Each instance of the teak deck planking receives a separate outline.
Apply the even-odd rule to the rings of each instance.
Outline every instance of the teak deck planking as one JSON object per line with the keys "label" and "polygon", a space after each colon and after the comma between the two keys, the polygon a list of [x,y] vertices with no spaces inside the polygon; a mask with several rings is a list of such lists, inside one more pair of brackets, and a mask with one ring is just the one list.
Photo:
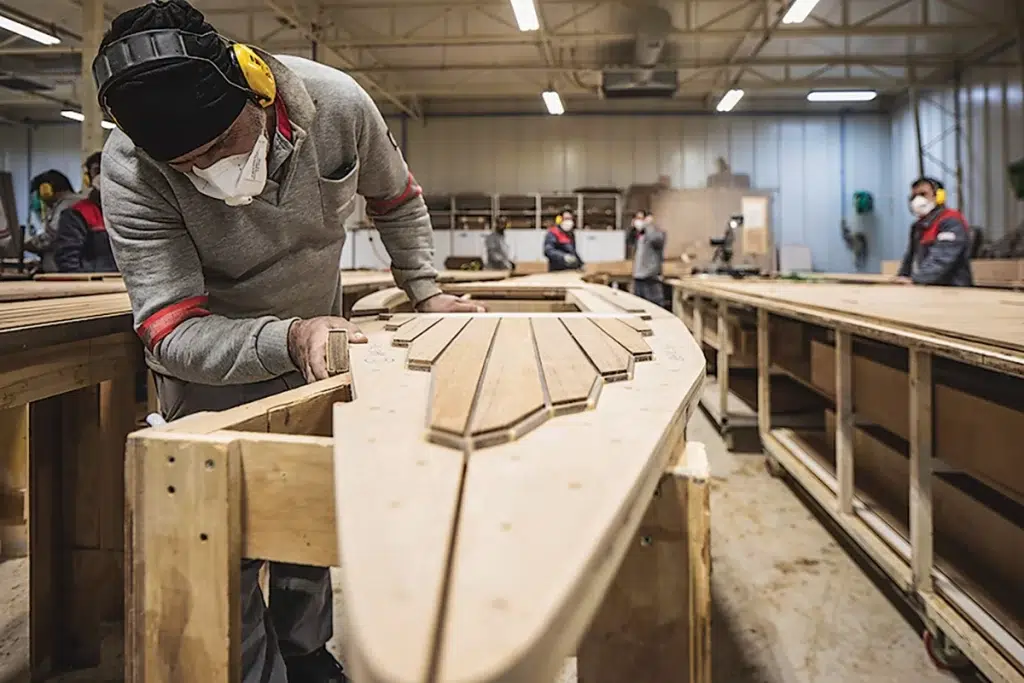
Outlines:
{"label": "teak deck planking", "polygon": [[[684,429],[703,376],[703,360],[681,324],[666,312],[648,308],[650,336],[643,337],[626,323],[614,331],[630,330],[649,347],[652,359],[632,366],[630,379],[606,386],[570,328],[585,323],[632,361],[632,354],[594,322],[632,317],[607,303],[598,312],[442,315],[423,334],[456,318],[463,322],[452,335],[439,335],[428,373],[409,366],[421,335],[398,336],[431,316],[358,320],[370,343],[349,345],[350,373],[223,413],[199,415],[132,435],[129,474],[135,498],[129,506],[133,543],[128,660],[129,681],[227,681],[237,667],[231,568],[240,556],[341,565],[349,649],[345,662],[358,683],[420,683],[549,680],[585,634],[611,585],[617,597],[592,630],[623,663],[637,647],[632,633],[670,623],[671,648],[650,644],[663,668],[638,676],[635,683],[708,682],[707,461],[700,447],[684,447]],[[213,581],[199,580],[152,592],[176,565],[149,561],[165,533],[188,540],[177,565],[208,569]],[[624,614],[650,600],[636,579],[652,580],[653,572],[681,572],[665,608],[645,613],[642,626]],[[654,541],[672,547],[679,564],[660,565],[636,535],[645,513],[658,525],[674,514],[678,532]],[[578,279],[511,285],[506,292],[586,293]],[[202,600],[208,590],[230,596],[226,604],[211,600],[191,616],[174,606]],[[294,436],[265,433],[283,409],[296,416],[285,423]],[[301,435],[330,433],[322,409],[334,402],[334,439]],[[166,649],[173,641],[191,643],[171,667]],[[170,484],[181,497],[173,508],[159,505]],[[199,520],[175,527],[174,516],[199,512]],[[203,491],[217,494],[198,508],[190,502]],[[432,442],[438,427],[461,438]],[[588,681],[613,683],[622,679],[598,672]],[[615,578],[625,555],[631,574]],[[592,648],[580,653],[583,663],[599,656]],[[211,542],[226,548],[209,555]],[[300,418],[311,406],[315,420]],[[686,672],[666,664],[683,662]]]}

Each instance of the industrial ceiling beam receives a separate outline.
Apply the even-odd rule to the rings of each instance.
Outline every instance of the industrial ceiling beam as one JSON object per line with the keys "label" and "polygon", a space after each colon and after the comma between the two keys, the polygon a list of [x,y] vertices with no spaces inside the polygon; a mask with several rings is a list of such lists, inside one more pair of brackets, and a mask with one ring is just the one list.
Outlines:
{"label": "industrial ceiling beam", "polygon": [[[273,0],[264,0],[265,4],[272,9],[282,19],[290,23],[309,41],[318,45],[318,50],[322,50],[325,56],[337,62],[335,66],[345,69],[354,68],[355,64],[334,50],[332,46],[321,43],[318,36],[311,29],[308,23],[279,5]],[[390,91],[373,78],[364,75],[360,78],[372,90],[376,92],[385,100],[413,118],[418,118],[416,112]]]}
{"label": "industrial ceiling beam", "polygon": [[[774,35],[776,40],[841,37],[916,37],[958,35],[984,33],[1002,33],[1009,36],[1014,29],[1003,24],[960,23],[956,24],[896,24],[841,27],[793,27],[779,28]],[[433,47],[536,46],[539,42],[539,37],[521,33],[513,33],[401,38],[388,38],[345,41],[334,46],[356,49],[403,49]],[[675,29],[667,33],[668,39],[698,38],[702,41],[723,40],[731,41],[740,38],[761,38],[765,32],[760,29],[720,29],[702,30]],[[575,33],[550,33],[550,39],[565,43],[601,43],[633,40],[636,34],[629,32],[579,32]],[[282,42],[273,47],[286,48]]]}

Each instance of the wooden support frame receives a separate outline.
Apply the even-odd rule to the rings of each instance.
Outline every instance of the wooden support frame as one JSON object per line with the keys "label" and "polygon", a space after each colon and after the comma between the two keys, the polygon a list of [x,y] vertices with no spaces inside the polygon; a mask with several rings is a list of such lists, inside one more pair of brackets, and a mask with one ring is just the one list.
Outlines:
{"label": "wooden support frame", "polygon": [[[129,488],[127,535],[130,551],[126,583],[129,599],[126,628],[126,680],[130,683],[170,683],[201,679],[213,683],[237,681],[239,664],[238,583],[242,556],[319,565],[338,565],[340,560],[335,542],[332,460],[333,440],[328,437],[243,431],[273,424],[293,431],[324,428],[326,403],[351,398],[350,376],[340,376],[221,413],[199,414],[129,437],[127,477]],[[597,683],[623,680],[615,674],[643,662],[636,683],[669,683],[688,670],[691,683],[710,683],[710,612],[709,477],[706,453],[700,444],[690,443],[661,479],[646,514],[598,615],[579,649],[581,681]],[[301,498],[307,510],[323,510],[321,515],[283,519],[280,511]],[[658,613],[633,611],[630,606],[652,605]],[[671,640],[662,636],[666,620],[673,625]]]}
{"label": "wooden support frame", "polygon": [[727,431],[729,424],[728,400],[729,396],[729,362],[731,346],[728,302],[722,301],[718,302],[717,332],[719,347],[717,353],[716,370],[719,395],[718,396],[718,408],[722,429]]}
{"label": "wooden support frame", "polygon": [[[1000,683],[1024,683],[1024,645],[966,591],[959,577],[936,566],[933,498],[935,435],[933,396],[936,384],[933,369],[936,358],[948,359],[1013,376],[1024,377],[1024,356],[1000,348],[888,324],[857,316],[723,288],[708,282],[676,281],[681,298],[699,296],[718,304],[724,299],[731,306],[748,306],[756,311],[758,346],[758,425],[768,462],[786,475],[827,513],[842,531],[901,591],[932,633],[944,639],[976,666],[988,679]],[[859,419],[853,401],[853,376],[850,361],[857,336],[907,349],[910,435],[910,474],[906,481],[910,530],[905,537],[853,487],[854,456],[853,441]],[[780,318],[824,327],[835,340],[836,470],[828,471],[794,430],[777,428],[773,423],[770,368],[777,350],[770,348],[770,321]]]}
{"label": "wooden support frame", "polygon": [[[568,278],[567,285],[517,288],[527,294],[560,290],[581,308],[581,313],[489,313],[454,316],[396,315],[389,309],[359,322],[370,342],[348,346],[347,373],[224,412],[199,414],[134,434],[129,438],[128,565],[127,681],[169,683],[196,680],[228,683],[237,672],[238,630],[229,617],[239,612],[235,587],[241,557],[340,568],[345,592],[350,674],[361,683],[546,680],[579,645],[580,669],[630,666],[635,655],[647,663],[642,683],[710,682],[709,471],[703,447],[685,441],[685,425],[697,401],[705,365],[677,320],[663,310],[626,311],[637,300],[621,294],[606,298]],[[425,410],[434,421],[437,382],[463,382],[451,374],[448,347],[462,364],[478,364],[477,387],[541,369],[544,414],[584,437],[578,452],[568,452],[556,468],[547,456],[565,451],[562,431],[543,427],[493,443],[435,441],[416,415]],[[498,583],[489,590],[510,590],[510,582],[532,597],[507,603],[545,609],[511,627],[506,603],[477,588],[482,571],[512,564],[523,538],[538,538],[541,562],[516,563],[515,581]],[[543,348],[556,349],[560,360],[579,354],[591,374],[604,384],[598,409],[592,400],[568,412],[555,398],[588,392],[573,364],[558,372]],[[594,467],[593,450],[605,439],[602,430],[616,435],[606,452],[620,470]],[[456,392],[460,404],[479,406],[510,394],[493,391],[485,397]],[[659,610],[653,622],[620,608],[653,601]],[[533,512],[539,499],[559,502],[558,523]],[[643,640],[668,620],[673,624],[672,642]],[[429,346],[445,347],[424,369],[414,363]],[[536,356],[510,344],[523,331],[535,345]],[[527,389],[519,384],[509,410],[526,408]],[[650,416],[652,428],[629,432],[637,413]],[[572,529],[588,539],[574,549],[561,542]],[[383,633],[383,642],[394,654],[364,644]],[[409,539],[418,541],[415,564],[408,561]],[[563,562],[556,568],[546,559],[555,548]],[[287,515],[299,500],[309,515]],[[479,629],[477,617],[493,620],[495,628]],[[619,359],[626,363],[626,377],[614,377]],[[398,412],[393,404],[398,395],[411,396]],[[467,411],[465,434],[480,414]],[[495,652],[476,647],[481,634]],[[484,359],[498,347],[506,350],[496,359]],[[531,505],[524,506],[522,491],[531,491]],[[488,640],[498,630],[498,647]]]}

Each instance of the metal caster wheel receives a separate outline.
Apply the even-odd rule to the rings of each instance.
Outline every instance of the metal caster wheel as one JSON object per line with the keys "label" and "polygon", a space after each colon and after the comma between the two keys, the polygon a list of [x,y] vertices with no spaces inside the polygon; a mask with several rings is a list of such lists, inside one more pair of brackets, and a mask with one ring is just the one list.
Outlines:
{"label": "metal caster wheel", "polygon": [[766,453],[764,462],[766,470],[773,478],[783,478],[786,472],[776,458]]}
{"label": "metal caster wheel", "polygon": [[923,634],[923,640],[926,651],[933,664],[940,670],[949,671],[963,671],[973,667],[970,661],[940,630],[934,634],[926,629]]}

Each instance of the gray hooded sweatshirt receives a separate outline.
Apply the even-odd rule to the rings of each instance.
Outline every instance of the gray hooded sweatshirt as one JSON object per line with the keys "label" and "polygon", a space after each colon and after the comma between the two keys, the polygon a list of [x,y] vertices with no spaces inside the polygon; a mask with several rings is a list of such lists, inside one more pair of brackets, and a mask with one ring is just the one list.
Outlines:
{"label": "gray hooded sweatshirt", "polygon": [[634,255],[633,278],[639,280],[657,279],[661,277],[664,258],[665,233],[653,224],[647,225],[643,233],[638,235]]}
{"label": "gray hooded sweatshirt", "polygon": [[353,210],[357,193],[367,198],[367,206],[391,259],[394,278],[416,304],[437,293],[431,223],[421,193],[381,115],[368,94],[348,75],[319,63],[292,56],[273,57],[261,52],[276,77],[278,94],[290,123],[290,135],[283,134],[279,124],[268,159],[268,180],[264,192],[247,206],[233,207],[198,192],[186,176],[146,156],[120,129],[112,132],[104,148],[102,162],[105,222],[132,304],[135,328],[146,346],[147,363],[158,372],[191,382],[212,385],[237,384],[265,381],[297,370],[289,355],[286,333],[294,320],[339,313],[338,278],[341,251],[345,238],[344,221]]}

